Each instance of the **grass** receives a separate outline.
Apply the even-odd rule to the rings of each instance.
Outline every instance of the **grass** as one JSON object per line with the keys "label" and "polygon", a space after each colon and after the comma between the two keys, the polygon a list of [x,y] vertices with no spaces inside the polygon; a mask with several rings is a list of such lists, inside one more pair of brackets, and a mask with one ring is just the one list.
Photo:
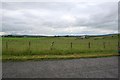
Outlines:
{"label": "grass", "polygon": [[[3,61],[6,61],[11,60],[16,61],[21,60],[19,61],[30,60],[35,60],[52,59],[67,59],[78,58],[95,57],[114,56],[118,55],[118,38],[117,36],[111,37],[112,36],[108,36],[103,38],[97,37],[91,37],[88,39],[79,39],[75,37],[50,37],[32,38],[10,38],[12,37],[6,38],[2,38],[2,56]],[[53,46],[52,47],[52,42],[54,42]],[[90,43],[90,49],[89,46],[89,41]],[[72,43],[72,48],[71,45],[71,41]]]}
{"label": "grass", "polygon": [[22,56],[3,56],[3,61],[22,61],[33,60],[37,61],[35,60],[52,60],[56,59],[54,60],[59,59],[73,59],[86,58],[91,58],[104,57],[117,56],[118,56],[118,54],[114,54],[110,53],[112,54],[79,54],[65,55],[36,55],[30,56],[32,55]]}

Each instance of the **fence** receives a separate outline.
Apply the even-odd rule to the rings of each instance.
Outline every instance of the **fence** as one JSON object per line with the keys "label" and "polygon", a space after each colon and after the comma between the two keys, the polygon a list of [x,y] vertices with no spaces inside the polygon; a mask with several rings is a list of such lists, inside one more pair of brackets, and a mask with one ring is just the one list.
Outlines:
{"label": "fence", "polygon": [[[84,43],[83,44],[79,44],[79,45],[83,45],[87,47],[83,47],[87,49],[91,49],[91,50],[94,49],[94,47],[96,47],[99,46],[99,48],[106,49],[106,48],[109,48],[110,46],[113,46],[113,43],[112,44],[110,42],[102,42],[100,47],[100,46],[96,44],[94,45],[94,43],[93,42],[87,42],[87,44],[84,44]],[[76,47],[76,44],[73,42],[68,43],[69,45],[66,46],[69,47],[69,50],[71,50],[74,49]],[[56,46],[57,42],[53,41],[51,42],[50,49],[51,51],[57,48]],[[10,43],[7,40],[5,44],[5,48],[7,52],[11,47]],[[26,46],[28,48],[28,50],[31,54],[32,48],[33,46],[31,45],[32,42],[31,41],[28,41],[28,46]],[[120,42],[118,42],[118,46],[120,46]],[[18,47],[21,47],[22,45]],[[116,48],[117,48],[117,45],[116,45]],[[78,48],[81,49],[81,47]],[[41,44],[38,44],[41,45]],[[42,47],[42,46],[39,46]],[[33,43],[34,44],[34,43]],[[59,44],[60,44],[60,43]],[[14,44],[13,44],[14,45]],[[45,44],[44,44],[45,45]],[[62,45],[62,44],[61,44]],[[78,45],[78,44],[77,44]],[[114,46],[115,46],[115,45]],[[15,47],[16,48],[16,47]],[[87,48],[88,47],[88,48]],[[64,48],[63,49],[64,49]]]}

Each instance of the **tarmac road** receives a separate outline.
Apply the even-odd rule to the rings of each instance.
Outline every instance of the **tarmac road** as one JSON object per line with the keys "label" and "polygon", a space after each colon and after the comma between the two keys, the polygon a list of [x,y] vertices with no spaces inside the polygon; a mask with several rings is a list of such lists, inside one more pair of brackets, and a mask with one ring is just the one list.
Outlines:
{"label": "tarmac road", "polygon": [[117,78],[118,76],[118,57],[108,57],[106,58],[90,58],[80,59],[64,60],[58,60],[42,61],[33,61],[17,62],[3,62],[2,66],[3,68],[3,78]]}

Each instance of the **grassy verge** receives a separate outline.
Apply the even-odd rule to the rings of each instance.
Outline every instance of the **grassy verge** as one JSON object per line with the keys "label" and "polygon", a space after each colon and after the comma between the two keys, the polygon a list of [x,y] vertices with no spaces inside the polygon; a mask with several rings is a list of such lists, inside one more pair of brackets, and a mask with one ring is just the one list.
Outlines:
{"label": "grassy verge", "polygon": [[117,54],[113,53],[108,54],[110,53],[104,54],[100,54],[102,53],[98,54],[92,53],[94,54],[78,54],[64,55],[36,55],[30,56],[32,55],[20,56],[13,56],[3,55],[2,60],[5,61],[22,61],[35,60],[52,60],[56,59],[54,60],[61,59],[73,59],[86,58],[91,58],[104,57],[115,56],[119,56],[119,54],[115,53]]}

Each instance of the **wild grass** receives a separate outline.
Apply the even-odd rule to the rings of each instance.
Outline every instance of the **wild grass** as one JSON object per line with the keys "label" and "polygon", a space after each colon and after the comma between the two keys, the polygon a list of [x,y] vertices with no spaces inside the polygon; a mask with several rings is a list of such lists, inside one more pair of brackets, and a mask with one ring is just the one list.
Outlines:
{"label": "wild grass", "polygon": [[[78,55],[82,55],[81,58],[84,55],[93,55],[91,54],[98,56],[96,55],[104,54],[108,55],[110,54],[114,55],[118,54],[118,37],[116,36],[113,37],[109,36],[107,37],[101,38],[97,38],[91,37],[88,39],[81,39],[74,37],[49,37],[33,38],[10,38],[12,37],[6,38],[2,38],[2,51],[3,59],[9,59],[7,58],[16,59],[12,57],[23,57],[28,56],[26,57],[38,56],[43,56],[47,55],[47,60],[48,56],[52,56],[57,55],[56,59],[60,56],[64,56],[77,55],[76,57],[76,59]],[[53,46],[52,43],[52,42],[54,42]],[[71,41],[72,43],[72,48],[71,45]],[[90,46],[89,44],[90,42]],[[66,58],[68,58],[67,56]],[[31,59],[33,59],[32,57]]]}

